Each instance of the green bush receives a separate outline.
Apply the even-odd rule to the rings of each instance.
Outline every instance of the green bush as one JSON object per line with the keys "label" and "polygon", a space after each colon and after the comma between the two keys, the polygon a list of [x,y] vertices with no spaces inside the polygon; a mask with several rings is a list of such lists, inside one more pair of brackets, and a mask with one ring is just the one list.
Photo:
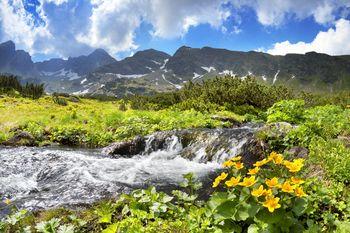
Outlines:
{"label": "green bush", "polygon": [[270,122],[281,122],[298,123],[302,122],[304,119],[304,110],[305,102],[302,100],[282,100],[282,101],[275,103],[272,107],[267,110],[267,121]]}

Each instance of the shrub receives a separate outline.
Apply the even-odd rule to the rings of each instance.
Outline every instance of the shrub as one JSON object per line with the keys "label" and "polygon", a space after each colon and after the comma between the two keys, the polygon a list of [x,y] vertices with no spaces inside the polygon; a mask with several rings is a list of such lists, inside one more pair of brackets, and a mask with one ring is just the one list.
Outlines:
{"label": "shrub", "polygon": [[267,121],[270,122],[280,122],[282,121],[292,123],[299,123],[303,121],[304,117],[304,110],[305,102],[302,100],[282,100],[282,101],[275,103],[272,107],[267,110]]}

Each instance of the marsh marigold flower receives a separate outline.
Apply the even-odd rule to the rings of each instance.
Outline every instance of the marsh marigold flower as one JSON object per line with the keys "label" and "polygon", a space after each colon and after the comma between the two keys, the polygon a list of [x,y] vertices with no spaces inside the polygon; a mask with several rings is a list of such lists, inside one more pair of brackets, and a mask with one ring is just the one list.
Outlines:
{"label": "marsh marigold flower", "polygon": [[244,164],[241,162],[235,162],[233,166],[238,170],[242,169],[243,167],[244,169]]}
{"label": "marsh marigold flower", "polygon": [[306,195],[301,187],[296,187],[298,188],[295,188],[294,192],[297,197],[302,197],[306,196]]}
{"label": "marsh marigold flower", "polygon": [[256,168],[250,169],[249,170],[247,174],[251,175],[255,175],[259,172],[260,168],[258,167],[254,167]]}
{"label": "marsh marigold flower", "polygon": [[290,193],[294,192],[294,187],[290,184],[291,183],[287,181],[283,183],[281,187],[282,191],[285,192]]}
{"label": "marsh marigold flower", "polygon": [[223,163],[223,167],[230,167],[234,165],[234,162],[232,160],[228,160]]}
{"label": "marsh marigold flower", "polygon": [[278,181],[278,179],[279,178],[275,177],[271,179],[266,179],[265,181],[266,185],[270,187],[270,188],[279,187],[280,185]]}
{"label": "marsh marigold flower", "polygon": [[276,164],[281,164],[283,161],[283,157],[282,155],[275,152],[271,152],[270,156],[269,157],[270,161],[271,160]]}
{"label": "marsh marigold flower", "polygon": [[229,187],[233,187],[238,185],[241,179],[240,175],[239,177],[235,178],[237,177],[233,177],[229,180],[224,183]]}
{"label": "marsh marigold flower", "polygon": [[301,178],[291,177],[291,182],[296,185],[299,185],[304,183],[304,180],[300,179]]}
{"label": "marsh marigold flower", "polygon": [[238,161],[241,160],[242,157],[240,156],[235,156],[237,157],[234,157],[230,160],[234,161]]}
{"label": "marsh marigold flower", "polygon": [[264,187],[262,186],[264,185],[260,185],[258,189],[256,189],[252,190],[251,194],[253,195],[251,196],[259,197],[263,195],[264,195],[265,191]]}
{"label": "marsh marigold flower", "polygon": [[252,165],[256,166],[254,167],[260,167],[268,163],[269,161],[269,160],[265,158],[266,159],[260,160],[262,161],[258,161]]}
{"label": "marsh marigold flower", "polygon": [[268,208],[269,212],[271,212],[271,213],[275,211],[275,209],[277,209],[281,207],[281,205],[279,203],[280,198],[271,196],[267,197],[266,196],[266,200],[263,204],[264,207]]}
{"label": "marsh marigold flower", "polygon": [[294,162],[286,161],[285,160],[284,164],[289,171],[294,173],[300,171],[303,166],[304,159],[296,159],[294,160],[292,161]]}
{"label": "marsh marigold flower", "polygon": [[249,187],[253,185],[258,181],[255,180],[255,176],[252,176],[244,178],[242,182],[241,182],[238,184],[245,187]]}
{"label": "marsh marigold flower", "polygon": [[272,189],[265,189],[263,195],[266,196],[272,196]]}
{"label": "marsh marigold flower", "polygon": [[220,183],[222,181],[226,179],[228,175],[227,173],[223,172],[217,177],[216,177],[214,181],[212,186],[213,188],[217,187]]}

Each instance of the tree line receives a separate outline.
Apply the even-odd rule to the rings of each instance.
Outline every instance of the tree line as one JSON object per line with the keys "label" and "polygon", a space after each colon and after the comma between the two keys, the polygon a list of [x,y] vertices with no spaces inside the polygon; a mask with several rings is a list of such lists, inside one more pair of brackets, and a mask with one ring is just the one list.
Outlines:
{"label": "tree line", "polygon": [[0,75],[0,93],[3,94],[15,94],[17,93],[24,97],[33,99],[37,99],[44,95],[45,93],[44,88],[44,84],[25,83],[27,84],[22,85],[20,82],[18,77],[13,75]]}

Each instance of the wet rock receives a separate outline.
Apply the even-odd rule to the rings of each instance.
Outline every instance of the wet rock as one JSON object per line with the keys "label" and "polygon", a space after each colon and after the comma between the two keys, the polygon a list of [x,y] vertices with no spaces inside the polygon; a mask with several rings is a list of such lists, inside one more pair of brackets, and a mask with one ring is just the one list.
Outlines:
{"label": "wet rock", "polygon": [[242,146],[241,152],[242,160],[242,161],[246,166],[251,167],[256,161],[261,160],[265,158],[265,153],[268,149],[268,144],[263,141],[254,137],[250,139]]}
{"label": "wet rock", "polygon": [[4,144],[2,145],[9,146],[37,146],[38,144],[35,139],[30,133],[24,131],[16,133],[12,138],[2,143]]}
{"label": "wet rock", "polygon": [[107,147],[104,148],[102,152],[103,154],[110,155],[116,157],[132,157],[130,156],[136,155],[144,151],[146,146],[145,139],[142,137],[138,136],[133,139],[133,140],[122,142],[117,142],[112,144]]}
{"label": "wet rock", "polygon": [[290,149],[285,151],[285,153],[289,155],[293,158],[301,158],[306,159],[308,156],[309,152],[307,148],[303,147],[296,146],[291,148]]}
{"label": "wet rock", "polygon": [[275,123],[271,123],[264,126],[260,129],[260,133],[264,134],[269,137],[272,138],[282,138],[286,136],[290,131],[296,127],[296,126],[291,125],[290,123],[284,122],[279,122]]}

